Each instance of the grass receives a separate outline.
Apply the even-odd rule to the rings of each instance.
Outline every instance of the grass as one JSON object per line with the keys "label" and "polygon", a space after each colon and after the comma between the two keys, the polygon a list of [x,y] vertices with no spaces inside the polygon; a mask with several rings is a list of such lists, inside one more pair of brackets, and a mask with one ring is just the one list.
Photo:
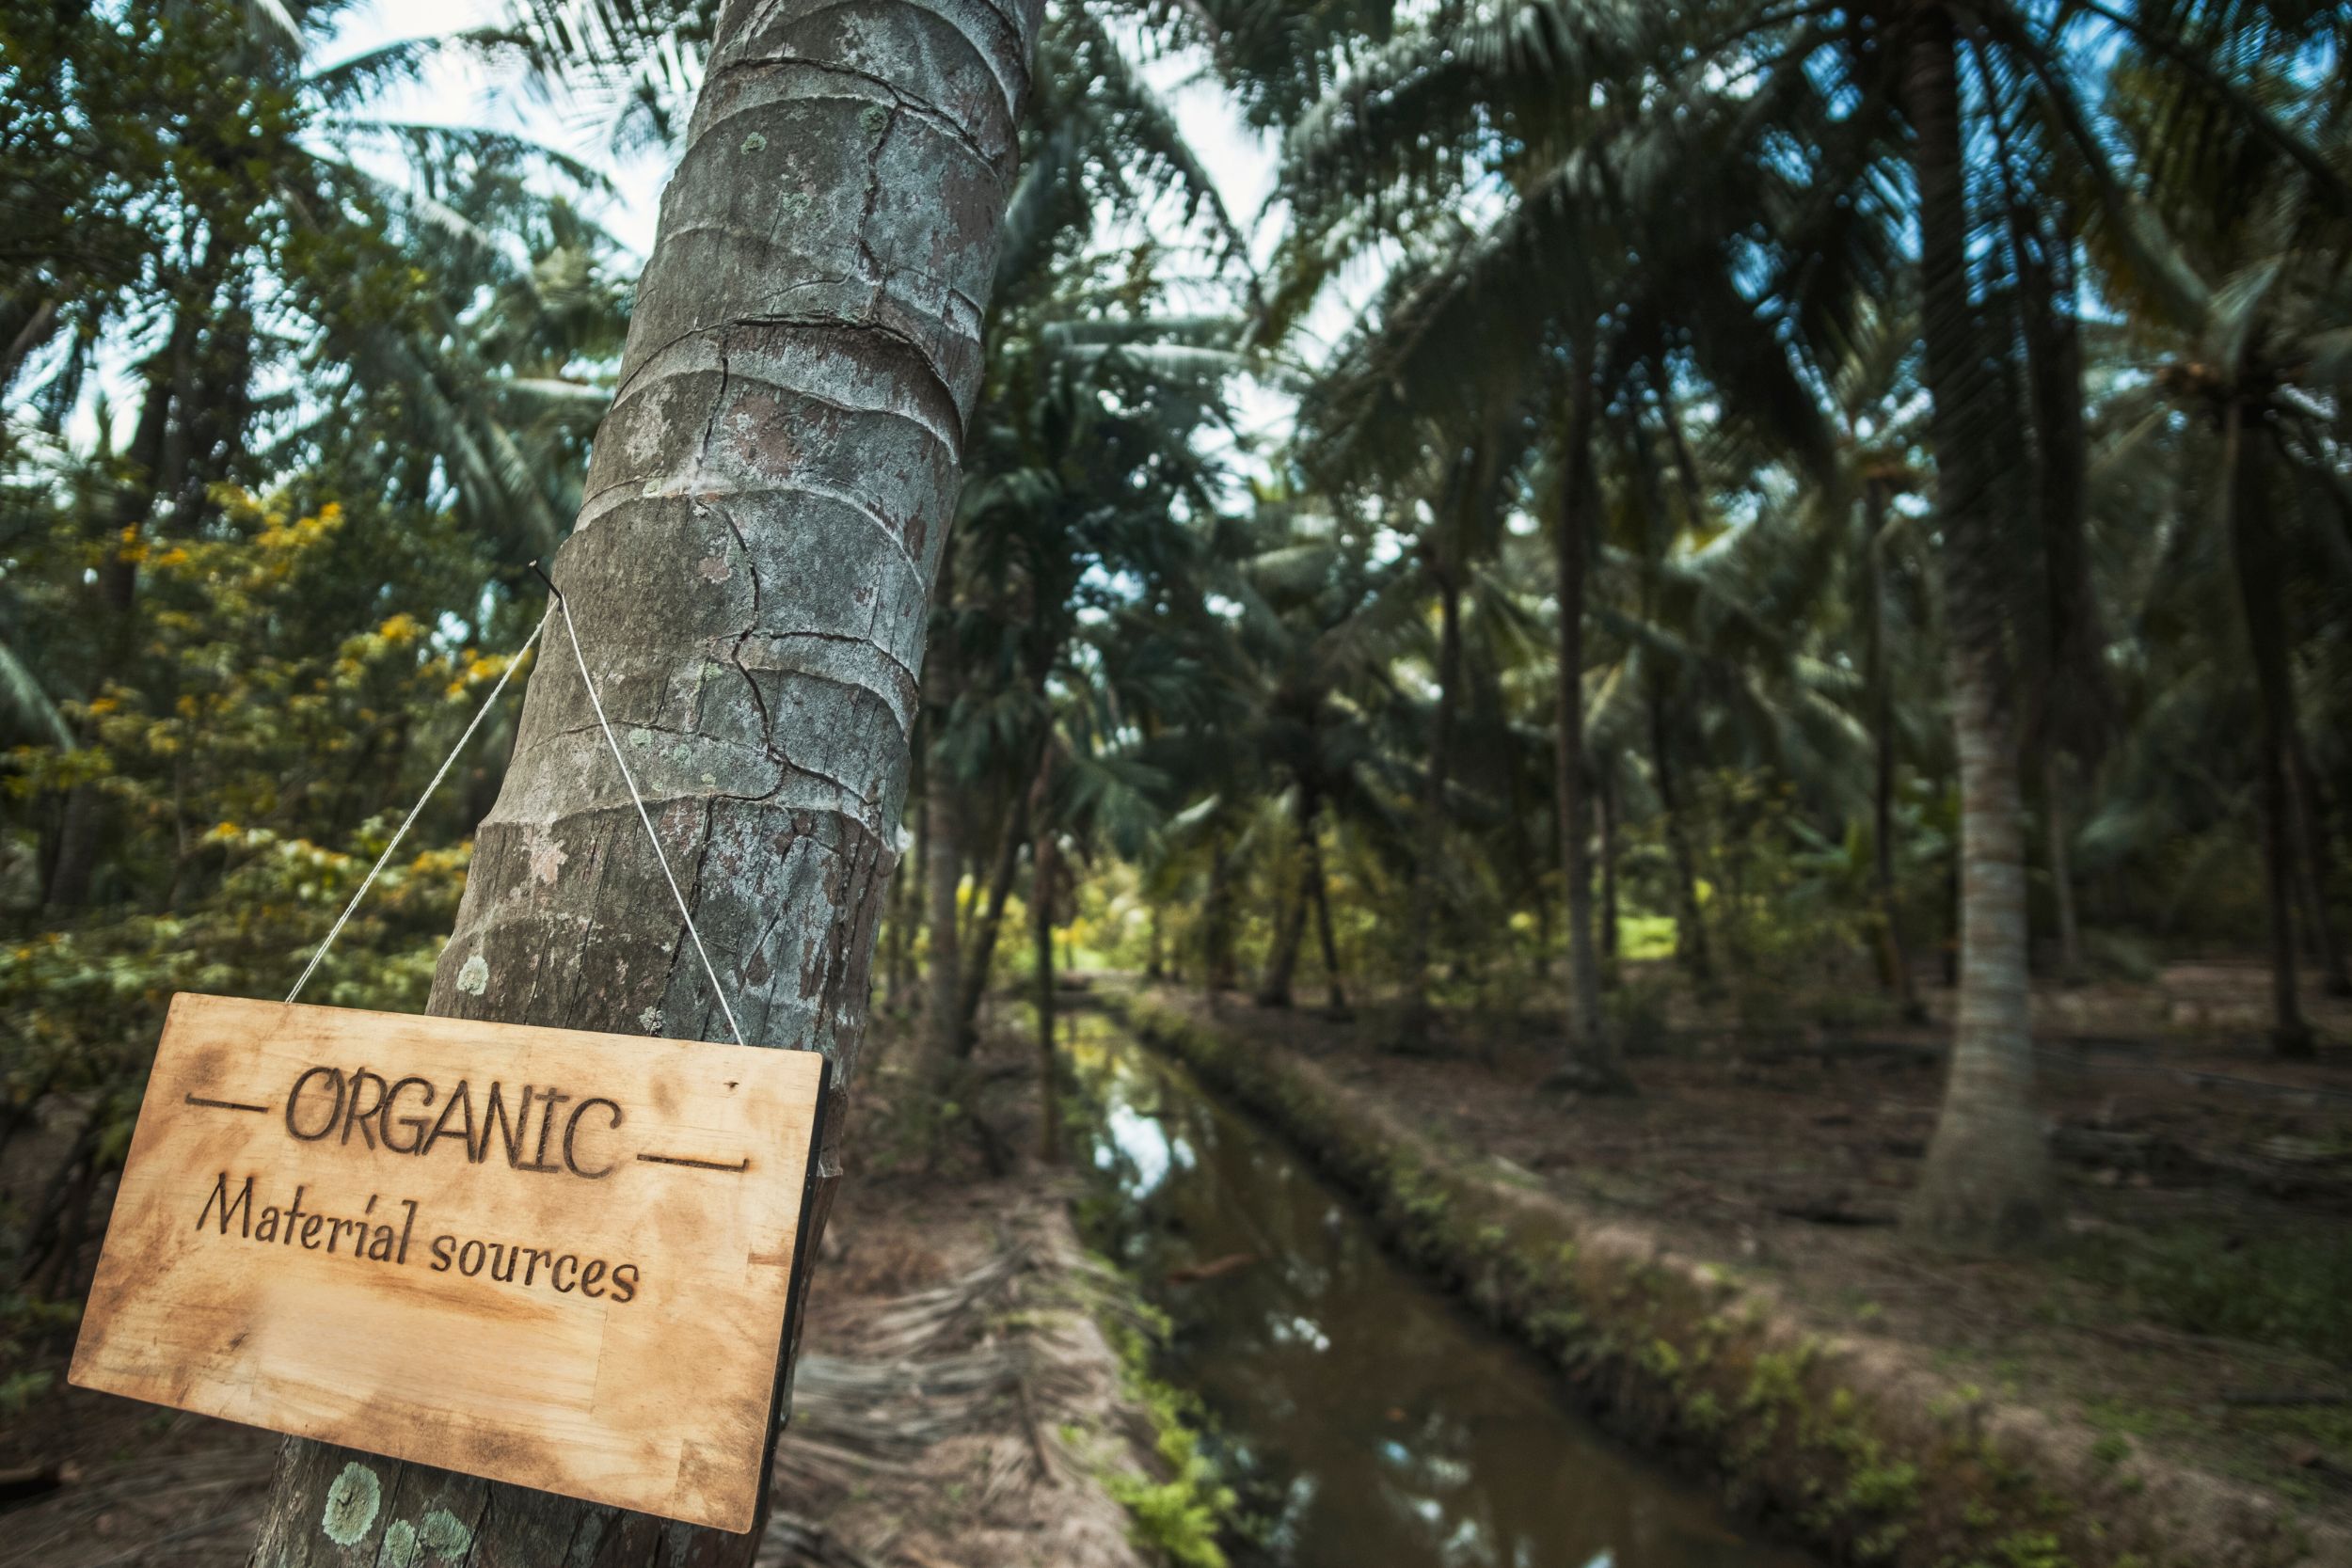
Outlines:
{"label": "grass", "polygon": [[2106,1292],[2114,1309],[2186,1332],[2298,1350],[2352,1368],[2352,1235],[2312,1234],[2249,1239],[2212,1226],[2184,1226],[2160,1236],[2104,1234],[2083,1239],[2066,1257],[2071,1269]]}

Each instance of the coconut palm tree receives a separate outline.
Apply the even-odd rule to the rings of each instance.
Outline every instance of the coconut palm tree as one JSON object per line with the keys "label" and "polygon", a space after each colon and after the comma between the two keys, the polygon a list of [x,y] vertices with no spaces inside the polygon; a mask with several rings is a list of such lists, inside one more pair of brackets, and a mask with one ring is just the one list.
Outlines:
{"label": "coconut palm tree", "polygon": [[[1583,580],[1599,534],[1589,524],[1593,440],[1633,364],[1702,358],[1740,403],[1807,455],[1826,449],[1812,394],[1736,279],[1745,262],[1730,237],[1768,217],[1787,178],[1767,159],[1724,159],[1750,108],[1704,90],[1675,100],[1672,113],[1629,114],[1614,108],[1661,42],[1653,23],[1612,8],[1512,4],[1453,14],[1396,40],[1303,119],[1288,142],[1288,178],[1302,217],[1280,297],[1296,294],[1367,244],[1403,245],[1408,258],[1358,350],[1335,362],[1328,391],[1304,414],[1326,446],[1379,462],[1420,450],[1429,437],[1412,427],[1545,388],[1560,408],[1552,500],[1562,653],[1557,782],[1571,978],[1565,1079],[1620,1088],[1626,1082],[1601,1022],[1586,847],[1590,824],[1580,711]],[[1455,216],[1464,183],[1501,211],[1485,229],[1465,230]],[[1880,238],[1863,227],[1839,261],[1847,277]],[[1674,278],[1672,308],[1653,285]],[[1835,281],[1820,280],[1817,296],[1836,297]]]}
{"label": "coconut palm tree", "polygon": [[[603,707],[620,724],[666,732],[637,780],[675,835],[667,847],[747,1037],[824,1051],[845,1094],[865,1032],[872,940],[895,858],[931,590],[983,380],[983,339],[1041,7],[951,8],[882,4],[845,29],[824,9],[727,8],[712,25],[695,105],[636,301],[612,404],[598,433],[578,522],[553,562],[570,620],[596,658]],[[530,686],[504,788],[480,832],[466,896],[431,999],[437,1013],[723,1038],[730,1017],[707,983],[679,967],[618,962],[686,942],[649,845],[605,828],[628,809],[578,672],[552,661]],[[732,1539],[503,1486],[470,1513],[479,1554],[537,1558],[550,1535],[607,1562],[748,1560],[760,1531]],[[255,1560],[293,1564],[328,1548],[315,1524],[349,1455],[300,1443],[287,1450],[267,1504]],[[594,841],[601,873],[532,882],[548,846]],[[836,1140],[812,1161],[817,1192],[803,1245],[816,1246],[842,1167]],[[515,918],[524,908],[589,938],[560,945],[564,978],[539,968],[549,945]],[[385,1493],[480,1482],[393,1475]]]}
{"label": "coconut palm tree", "polygon": [[[1009,208],[992,329],[992,361],[971,448],[973,474],[959,507],[959,545],[941,577],[934,619],[926,812],[932,919],[930,1046],[943,1062],[966,1055],[1022,848],[1048,826],[1029,820],[1028,802],[1052,742],[1053,689],[1090,617],[1109,612],[1083,585],[1090,572],[1129,575],[1157,595],[1182,565],[1190,535],[1162,526],[1174,510],[1207,526],[1216,474],[1192,448],[1195,434],[1221,418],[1221,382],[1240,368],[1233,317],[1177,314],[1136,303],[1167,287],[1146,272],[1116,277],[1109,247],[1154,204],[1167,199],[1196,224],[1210,291],[1222,295],[1248,277],[1238,232],[1173,119],[1089,12],[1073,6],[1048,12],[1040,47],[1043,86],[1026,133],[1026,164]],[[975,798],[1001,802],[970,953],[951,927]]]}
{"label": "coconut palm tree", "polygon": [[[1949,8],[1938,0],[1896,0],[1836,8],[1763,7],[1729,0],[1661,13],[1554,0],[1502,0],[1448,10],[1399,37],[1301,119],[1289,146],[1302,230],[1295,270],[1312,282],[1369,241],[1406,245],[1470,196],[1502,209],[1483,255],[1468,253],[1444,284],[1478,309],[1427,316],[1438,351],[1487,362],[1452,376],[1364,378],[1369,396],[1442,396],[1498,374],[1534,337],[1513,301],[1574,298],[1571,329],[1605,322],[1629,333],[1652,315],[1704,342],[1745,320],[1748,352],[1708,356],[1718,388],[1784,362],[1776,344],[1790,341],[1832,364],[1884,283],[1899,271],[1914,222],[1931,451],[1963,806],[1962,998],[1950,1092],[1915,1215],[1922,1230],[1954,1240],[1997,1242],[2034,1233],[2046,1209],[2046,1168],[2031,1107],[2021,760],[2035,694],[2019,671],[2055,645],[2081,657],[2096,637],[2054,635],[2067,597],[2071,436],[2019,410],[2068,383],[2062,281],[2074,245],[2064,221],[2021,231],[2019,213],[2080,214],[2157,289],[2181,287],[2078,87],[2081,51],[2113,41],[2141,48],[2153,71],[2200,83],[2221,115],[2314,179],[2333,178],[2293,126],[2228,77],[2229,46],[2262,34],[2291,47],[2341,24],[2312,7]],[[1624,290],[1593,291],[1576,263],[1596,251],[1675,278],[1677,298],[1647,312],[1612,310]],[[1744,309],[1703,310],[1708,278]],[[1799,395],[1780,406],[1813,413],[1817,398]],[[1774,400],[1736,399],[1769,415]]]}
{"label": "coconut palm tree", "polygon": [[[2153,288],[2180,293],[2187,282],[2150,232],[2076,88],[2074,55],[2094,33],[2162,55],[2167,70],[2213,86],[2266,142],[2299,149],[2293,135],[2233,89],[2217,63],[2265,8],[2184,6],[2047,11],[2020,5],[1954,8],[1933,0],[1899,3],[1762,25],[1735,8],[1711,68],[1772,56],[1773,74],[1802,71],[1843,77],[1869,106],[1816,156],[1820,191],[1848,195],[1853,179],[1891,154],[1908,166],[1917,230],[1922,367],[1947,612],[1949,677],[1962,799],[1961,992],[1949,1085],[1913,1214],[1919,1230],[1945,1241],[1997,1244],[2036,1235],[2046,1222],[2050,1186],[2031,1090],[2021,752],[2028,713],[2020,660],[2039,657],[2034,617],[2058,600],[2015,566],[2037,562],[2063,591],[2066,515],[2037,508],[2021,485],[2034,480],[2063,495],[2069,454],[2050,449],[2051,428],[2029,429],[2022,410],[2049,401],[2017,391],[2066,374],[2050,356],[2062,348],[2027,306],[2021,332],[1998,304],[2005,287],[2028,294],[2072,263],[2065,233],[2016,235],[2012,224],[2023,206],[2063,214],[2066,206],[2042,199],[2081,191],[2080,206]],[[2303,35],[2333,25],[2305,10]],[[2090,639],[2060,637],[2055,646],[2086,647]]]}
{"label": "coconut palm tree", "polygon": [[1261,769],[1296,853],[1271,857],[1296,871],[1295,885],[1278,889],[1282,907],[1257,999],[1262,1006],[1289,1007],[1296,962],[1311,915],[1325,969],[1328,1015],[1348,1015],[1321,844],[1327,824],[1409,866],[1411,836],[1393,802],[1416,787],[1416,768],[1393,745],[1398,727],[1414,723],[1391,672],[1398,661],[1425,652],[1428,587],[1418,562],[1406,556],[1375,562],[1365,538],[1338,512],[1267,496],[1236,532],[1236,560],[1216,579],[1218,591],[1239,608],[1216,661],[1245,715],[1228,729],[1233,739],[1229,765]]}
{"label": "coconut palm tree", "polygon": [[[2209,81],[2169,75],[2144,47],[2119,71],[2109,103],[2145,173],[2147,192],[2171,237],[2169,288],[2157,288],[2102,233],[2094,247],[2110,290],[2133,306],[2125,361],[2141,374],[2110,400],[2109,416],[2142,430],[2172,410],[2192,417],[2180,504],[2202,512],[2227,547],[2262,724],[2257,768],[2273,980],[2273,1042],[2282,1055],[2310,1055],[2313,1044],[2298,996],[2296,926],[2306,928],[2330,990],[2352,989],[2329,911],[2318,776],[2299,714],[2294,657],[2300,636],[2292,581],[2352,580],[2341,546],[2340,451],[2329,416],[2347,391],[2344,324],[2352,302],[2339,261],[2352,234],[2341,186],[2281,146]],[[2270,119],[2310,129],[2330,167],[2343,166],[2344,117],[2329,110],[2340,87],[2302,82],[2281,62],[2254,65],[2237,89]],[[2266,41],[2286,49],[2298,36],[2285,32]]]}

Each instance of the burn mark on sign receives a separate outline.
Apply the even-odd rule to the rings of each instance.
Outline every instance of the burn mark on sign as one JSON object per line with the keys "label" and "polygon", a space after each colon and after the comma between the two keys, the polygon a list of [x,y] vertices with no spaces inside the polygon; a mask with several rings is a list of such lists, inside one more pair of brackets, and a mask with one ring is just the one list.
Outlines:
{"label": "burn mark on sign", "polygon": [[639,1162],[738,1174],[747,1171],[750,1163],[747,1157],[733,1164],[729,1164],[689,1158],[641,1152],[635,1157]]}
{"label": "burn mark on sign", "polygon": [[268,1105],[235,1101],[200,1097],[190,1093],[183,1096],[185,1103],[198,1107],[266,1114],[272,1108]]}

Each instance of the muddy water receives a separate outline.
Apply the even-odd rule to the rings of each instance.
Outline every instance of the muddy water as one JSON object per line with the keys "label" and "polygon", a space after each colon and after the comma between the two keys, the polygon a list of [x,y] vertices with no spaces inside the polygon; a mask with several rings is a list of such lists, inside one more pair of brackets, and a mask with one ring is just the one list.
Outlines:
{"label": "muddy water", "polygon": [[1091,1177],[1088,1239],[1128,1267],[1174,1324],[1166,1377],[1198,1395],[1219,1427],[1226,1457],[1271,1520],[1263,1556],[1287,1568],[1802,1568],[1809,1559],[1754,1541],[1705,1493],[1626,1453],[1567,1410],[1549,1368],[1491,1332],[1386,1256],[1355,1209],[1268,1132],[1207,1097],[1182,1068],[1144,1049],[1104,1018],[1081,1012],[1066,1048],[1085,1109],[1072,1120],[1072,1161]]}

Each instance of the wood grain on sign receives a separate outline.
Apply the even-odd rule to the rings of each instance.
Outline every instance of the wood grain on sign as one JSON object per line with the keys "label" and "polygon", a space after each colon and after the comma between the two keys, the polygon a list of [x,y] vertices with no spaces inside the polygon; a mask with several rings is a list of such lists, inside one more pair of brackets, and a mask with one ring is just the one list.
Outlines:
{"label": "wood grain on sign", "polygon": [[420,1463],[727,1529],[749,1529],[763,1481],[824,1065],[816,1053],[185,995],[173,999],[72,1362],[74,1384]]}

